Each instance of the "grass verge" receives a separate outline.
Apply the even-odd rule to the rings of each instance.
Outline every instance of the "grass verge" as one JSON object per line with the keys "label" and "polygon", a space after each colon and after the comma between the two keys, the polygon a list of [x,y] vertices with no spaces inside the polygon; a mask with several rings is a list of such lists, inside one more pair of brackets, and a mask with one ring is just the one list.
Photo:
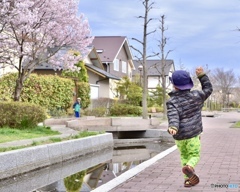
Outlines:
{"label": "grass verge", "polygon": [[23,146],[11,147],[4,148],[0,148],[0,152],[4,152],[14,150],[20,149],[28,147],[41,145],[54,143],[59,142],[65,141],[68,140],[83,138],[85,137],[92,136],[100,134],[102,134],[105,132],[93,132],[84,131],[80,132],[76,135],[70,136],[65,138],[55,137],[50,138],[46,140],[40,141],[33,141],[32,144]]}
{"label": "grass verge", "polygon": [[57,135],[61,134],[57,131],[52,131],[50,127],[38,126],[37,127],[30,129],[25,129],[19,130],[21,129],[4,128],[0,128],[0,143],[3,143],[13,141],[28,139],[37,138],[47,136]]}
{"label": "grass verge", "polygon": [[240,121],[238,121],[234,123],[231,127],[234,128],[240,128]]}

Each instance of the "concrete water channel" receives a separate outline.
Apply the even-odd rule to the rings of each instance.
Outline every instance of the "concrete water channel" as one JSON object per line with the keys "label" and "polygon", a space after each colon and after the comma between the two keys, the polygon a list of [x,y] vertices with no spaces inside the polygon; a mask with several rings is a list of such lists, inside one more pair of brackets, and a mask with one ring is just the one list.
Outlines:
{"label": "concrete water channel", "polygon": [[114,148],[110,148],[76,158],[60,163],[55,164],[41,169],[26,173],[20,176],[10,178],[0,182],[0,191],[4,192],[63,192],[70,188],[72,189],[82,187],[77,191],[84,192],[89,192],[115,178],[125,172],[160,153],[174,145],[173,143],[161,142],[154,140],[149,140],[145,142],[126,144],[115,144]]}
{"label": "concrete water channel", "polygon": [[[89,147],[96,149],[89,153],[84,153],[72,158],[68,154],[64,156],[60,157],[65,161],[56,161],[57,156],[54,157],[54,163],[32,171],[25,172],[22,174],[4,179],[0,180],[0,192],[56,192],[73,191],[88,192],[95,189],[113,179],[133,168],[150,159],[174,145],[174,143],[165,135],[165,131],[162,130],[150,129],[144,131],[141,126],[140,131],[123,132],[116,134],[111,134],[116,136],[113,141],[113,145],[106,141],[107,145],[103,142],[99,141],[92,141],[89,143],[94,143],[98,146],[103,145],[102,149],[91,146]],[[74,148],[75,148],[73,143],[68,149],[70,151]],[[48,150],[52,148],[55,148],[51,145]],[[125,138],[127,134],[129,138]],[[27,167],[26,163],[23,167]],[[71,122],[73,126],[75,124]],[[118,131],[120,128],[118,125]],[[73,154],[73,152],[69,153],[69,154]]]}

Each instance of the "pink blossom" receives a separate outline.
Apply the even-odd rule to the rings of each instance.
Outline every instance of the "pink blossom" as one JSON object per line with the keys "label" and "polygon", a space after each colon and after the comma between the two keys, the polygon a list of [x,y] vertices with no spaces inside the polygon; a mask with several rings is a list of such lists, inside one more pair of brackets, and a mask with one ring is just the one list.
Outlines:
{"label": "pink blossom", "polygon": [[[1,2],[0,9],[0,64],[15,65],[18,70],[27,69],[31,71],[37,66],[43,63],[49,63],[56,69],[62,69],[79,70],[74,65],[77,61],[82,60],[88,51],[88,47],[92,41],[91,33],[87,19],[85,18],[83,14],[78,15],[78,2],[75,0],[16,0],[5,0]],[[80,56],[75,57],[71,54],[70,49],[73,49],[81,53]]]}

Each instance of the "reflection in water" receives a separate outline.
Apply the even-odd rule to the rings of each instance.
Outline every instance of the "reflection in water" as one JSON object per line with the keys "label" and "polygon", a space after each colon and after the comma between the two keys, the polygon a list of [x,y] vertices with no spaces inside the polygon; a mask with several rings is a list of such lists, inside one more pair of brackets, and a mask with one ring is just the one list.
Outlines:
{"label": "reflection in water", "polygon": [[[116,145],[113,151],[113,155],[111,160],[104,162],[92,167],[85,170],[84,175],[82,186],[80,190],[78,186],[79,186],[78,178],[74,175],[67,178],[72,178],[71,183],[75,188],[73,189],[78,189],[77,191],[73,190],[71,191],[66,190],[69,192],[89,192],[94,189],[104,184],[113,179],[132,168],[153,157],[163,151],[171,147],[174,144],[152,143],[148,143],[142,144],[130,144],[124,145],[122,144],[118,146]],[[50,190],[60,192],[64,192],[64,189],[62,187],[62,180],[60,180],[55,187]],[[43,188],[37,190],[43,192]],[[64,181],[67,179],[65,177]],[[74,182],[75,184],[76,186],[74,186]]]}
{"label": "reflection in water", "polygon": [[19,176],[0,181],[0,192],[30,192],[35,191],[58,192],[65,192],[66,190],[63,181],[63,179],[69,176],[78,172],[83,171],[100,163],[108,161],[112,158],[113,154],[113,149],[111,148],[97,152],[67,161],[34,171],[23,174]]}
{"label": "reflection in water", "polygon": [[149,159],[172,146],[174,144],[147,142],[149,143],[119,145],[115,145],[114,150],[105,150],[95,154],[86,156],[66,162],[64,162],[60,165],[55,165],[45,169],[42,169],[34,173],[30,173],[18,178],[12,178],[8,181],[0,182],[0,192],[18,191],[19,192],[89,192],[113,179],[132,168]]}
{"label": "reflection in water", "polygon": [[83,181],[84,176],[86,175],[86,171],[83,171],[79,172],[65,178],[64,179],[64,185],[66,189],[67,192],[79,192],[80,188],[81,189]]}

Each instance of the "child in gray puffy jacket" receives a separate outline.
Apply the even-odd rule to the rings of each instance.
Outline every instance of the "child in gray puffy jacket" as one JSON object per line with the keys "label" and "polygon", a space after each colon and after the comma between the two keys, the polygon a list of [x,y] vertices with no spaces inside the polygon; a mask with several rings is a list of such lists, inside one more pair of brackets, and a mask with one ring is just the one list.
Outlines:
{"label": "child in gray puffy jacket", "polygon": [[199,183],[199,178],[196,174],[194,168],[199,161],[200,157],[200,150],[201,146],[200,139],[200,135],[203,130],[202,124],[202,120],[201,111],[205,101],[211,94],[213,90],[212,85],[208,77],[204,72],[202,67],[196,68],[196,74],[201,84],[202,90],[191,90],[193,83],[189,73],[183,70],[178,70],[173,73],[170,79],[175,89],[175,90],[169,93],[170,97],[166,104],[167,106],[167,114],[169,126],[168,127],[168,132],[172,135],[179,150],[181,159],[182,170],[185,179],[184,184],[185,187],[190,187],[195,185]]}

